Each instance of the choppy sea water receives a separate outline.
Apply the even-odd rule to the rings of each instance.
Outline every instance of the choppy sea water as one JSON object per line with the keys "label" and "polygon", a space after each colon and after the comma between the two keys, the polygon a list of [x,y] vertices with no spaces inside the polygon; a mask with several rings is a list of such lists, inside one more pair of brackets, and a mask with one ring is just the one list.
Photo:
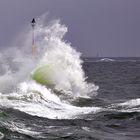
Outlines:
{"label": "choppy sea water", "polygon": [[[0,139],[9,140],[61,140],[65,139],[70,140],[138,140],[140,136],[140,68],[140,58],[112,58],[109,60],[97,58],[84,58],[83,69],[87,77],[86,81],[90,83],[95,83],[99,88],[96,94],[91,95],[90,98],[82,97],[77,98],[68,103],[66,102],[61,102],[55,96],[51,96],[52,100],[51,99],[47,100],[47,93],[44,95],[40,95],[39,93],[33,94],[34,93],[20,95],[20,93],[11,93],[11,95],[5,93],[1,93],[0,100]],[[22,86],[24,86],[24,91],[28,85],[24,83]],[[32,87],[37,85],[31,84]],[[40,87],[42,89],[45,87]]]}

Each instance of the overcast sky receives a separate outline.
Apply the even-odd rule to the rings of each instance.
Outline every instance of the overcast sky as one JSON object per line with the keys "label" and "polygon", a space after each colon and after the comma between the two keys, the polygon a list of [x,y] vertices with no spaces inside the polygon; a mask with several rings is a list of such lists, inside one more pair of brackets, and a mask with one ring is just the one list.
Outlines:
{"label": "overcast sky", "polygon": [[49,12],[49,16],[52,18],[60,18],[63,24],[69,27],[69,31],[65,38],[74,45],[73,46],[77,48],[78,51],[82,52],[84,56],[96,56],[98,50],[101,57],[102,56],[140,56],[140,0],[0,0],[0,47],[2,48],[10,45],[10,43],[25,26],[30,22],[33,17],[37,17],[41,15],[46,12]]}

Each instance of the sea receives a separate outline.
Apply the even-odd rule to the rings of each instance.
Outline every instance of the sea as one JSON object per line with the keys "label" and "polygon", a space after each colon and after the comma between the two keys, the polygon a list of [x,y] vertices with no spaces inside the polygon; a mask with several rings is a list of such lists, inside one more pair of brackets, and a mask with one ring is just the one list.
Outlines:
{"label": "sea", "polygon": [[[72,44],[65,40],[64,37],[68,30],[69,29],[58,20],[50,21],[50,23],[46,22],[44,18],[36,20],[41,22],[39,22],[34,31],[36,48],[34,57],[31,52],[32,36],[32,31],[29,26],[16,39],[14,44],[0,52],[0,140],[139,140],[140,138],[140,58],[115,58],[98,58],[94,58],[90,57],[82,58],[81,53],[74,48]],[[33,76],[39,68],[38,80],[34,79]],[[47,83],[41,82],[45,80],[54,84],[50,87]]]}
{"label": "sea", "polygon": [[[15,109],[13,105],[7,107],[3,105],[0,106],[0,139],[5,140],[136,140],[140,139],[140,74],[140,58],[111,58],[107,59],[97,58],[84,58],[83,61],[84,61],[82,66],[87,78],[86,80],[90,83],[94,83],[99,86],[97,93],[89,98],[78,98],[70,103],[75,107],[80,107],[82,111],[77,117],[69,117],[56,118],[51,119],[44,116],[32,115],[21,110],[21,108],[27,108],[24,104],[25,98],[31,98],[30,100],[26,101],[29,107],[32,102],[33,97],[26,97],[25,95],[17,98],[11,95],[3,96],[1,95],[0,101],[5,100],[5,104],[7,104],[8,100],[16,101],[21,103],[20,109]],[[86,113],[82,109],[82,107],[86,108],[90,108],[94,107],[93,111]],[[73,113],[74,110],[71,109],[69,113]],[[38,95],[36,98],[40,98]],[[41,107],[45,106],[45,103]],[[49,111],[45,113],[51,113]],[[56,108],[57,111],[59,108]],[[61,111],[63,112],[63,108]]]}

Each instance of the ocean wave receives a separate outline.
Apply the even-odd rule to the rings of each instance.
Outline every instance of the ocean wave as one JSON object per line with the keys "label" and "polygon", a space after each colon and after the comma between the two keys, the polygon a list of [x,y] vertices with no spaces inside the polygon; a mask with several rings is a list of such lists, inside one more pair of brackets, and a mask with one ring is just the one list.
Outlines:
{"label": "ocean wave", "polygon": [[6,94],[1,94],[0,97],[0,105],[1,107],[12,108],[17,109],[23,112],[27,113],[31,115],[39,116],[40,117],[44,117],[52,119],[74,119],[81,115],[87,114],[92,112],[93,113],[97,112],[102,108],[96,107],[78,107],[74,106],[69,103],[65,101],[61,101],[59,97],[53,93],[54,92],[49,89],[48,89],[44,86],[38,85],[40,84],[29,82],[31,83],[22,83],[19,89],[21,89],[17,92],[13,93],[5,95]]}
{"label": "ocean wave", "polygon": [[[19,110],[29,114],[42,117],[46,117],[52,119],[70,119],[77,118],[81,114],[87,114],[91,112],[96,112],[101,109],[98,107],[80,107],[72,105],[69,101],[81,97],[86,98],[91,96],[95,96],[99,87],[92,83],[88,83],[86,80],[85,74],[82,68],[82,61],[80,58],[81,54],[74,49],[70,44],[66,42],[63,38],[67,31],[67,27],[61,24],[59,20],[55,20],[51,22],[45,26],[44,22],[41,18],[39,23],[35,30],[35,37],[37,49],[37,53],[34,59],[28,51],[30,44],[29,38],[31,38],[32,33],[30,29],[25,35],[23,45],[20,50],[15,47],[9,49],[2,54],[1,56],[3,60],[3,69],[5,69],[5,73],[0,76],[0,92],[3,92],[0,95],[0,106],[2,107],[18,109]],[[35,79],[33,80],[31,76],[38,67],[49,65],[50,69],[49,74],[45,71],[41,74],[42,78],[46,77],[53,81],[53,88],[48,86],[47,83],[41,86],[40,82]],[[11,49],[16,53],[11,55]]]}

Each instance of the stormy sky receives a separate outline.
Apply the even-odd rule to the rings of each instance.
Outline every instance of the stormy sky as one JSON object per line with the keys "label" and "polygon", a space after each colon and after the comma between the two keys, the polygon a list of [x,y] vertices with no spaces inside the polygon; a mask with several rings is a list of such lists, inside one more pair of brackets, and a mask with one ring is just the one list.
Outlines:
{"label": "stormy sky", "polygon": [[68,26],[69,30],[65,38],[70,42],[71,42],[73,46],[85,56],[96,56],[98,51],[100,56],[126,56],[124,57],[131,56],[140,56],[140,0],[0,0],[0,48],[6,48],[6,46],[10,46],[10,43],[26,25],[30,22],[33,17],[38,17],[44,13],[49,11],[49,16],[54,19],[61,19],[61,22],[67,26]]}

